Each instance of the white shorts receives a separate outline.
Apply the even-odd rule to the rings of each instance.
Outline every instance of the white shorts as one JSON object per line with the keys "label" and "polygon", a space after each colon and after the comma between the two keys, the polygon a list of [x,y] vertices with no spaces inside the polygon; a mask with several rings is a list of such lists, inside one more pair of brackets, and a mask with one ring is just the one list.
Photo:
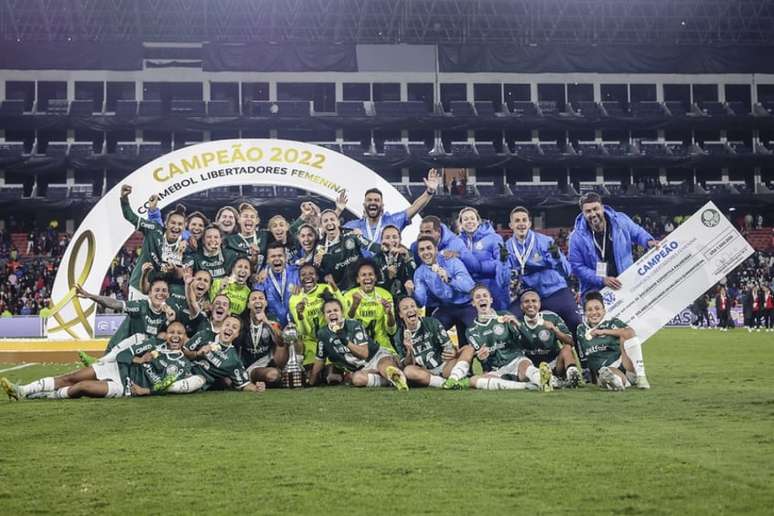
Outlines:
{"label": "white shorts", "polygon": [[246,373],[250,374],[252,370],[259,368],[263,368],[268,367],[270,363],[273,358],[273,353],[270,351],[267,355],[256,361],[246,368]]}
{"label": "white shorts", "polygon": [[501,377],[506,375],[510,375],[517,376],[520,364],[524,361],[529,361],[530,359],[524,356],[521,356],[516,358],[507,364],[495,370],[486,373],[487,376],[492,376]]}
{"label": "white shorts", "polygon": [[110,398],[123,396],[124,391],[118,364],[114,361],[103,361],[99,360],[91,366],[95,373],[97,380],[108,382],[108,393],[106,397]]}
{"label": "white shorts", "polygon": [[373,370],[377,370],[379,361],[386,357],[395,357],[395,354],[389,350],[380,347],[376,353],[361,369],[362,371]]}

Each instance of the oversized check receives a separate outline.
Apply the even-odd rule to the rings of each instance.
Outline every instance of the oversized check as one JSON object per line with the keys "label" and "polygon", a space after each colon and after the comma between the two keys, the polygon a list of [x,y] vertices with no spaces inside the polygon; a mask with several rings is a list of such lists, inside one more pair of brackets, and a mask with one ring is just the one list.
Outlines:
{"label": "oversized check", "polygon": [[618,277],[623,287],[617,291],[606,287],[601,291],[607,310],[606,319],[616,317],[632,327],[643,342],[665,325],[677,314],[728,274],[755,251],[746,240],[721,213],[714,203],[709,202],[660,242],[659,246],[651,249]]}

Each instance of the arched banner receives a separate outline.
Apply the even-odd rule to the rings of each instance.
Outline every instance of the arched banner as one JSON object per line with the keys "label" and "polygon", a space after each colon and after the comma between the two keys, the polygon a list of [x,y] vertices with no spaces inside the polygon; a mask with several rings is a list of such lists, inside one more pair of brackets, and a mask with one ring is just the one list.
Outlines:
{"label": "arched banner", "polygon": [[[385,208],[394,213],[410,207],[407,199],[383,178],[360,163],[340,153],[315,145],[296,141],[265,139],[236,139],[207,142],[180,149],[156,159],[133,172],[120,183],[132,186],[130,202],[134,210],[142,217],[146,216],[145,204],[152,194],[160,195],[159,207],[163,208],[195,193],[218,187],[245,185],[273,185],[293,187],[313,192],[332,201],[345,189],[349,198],[347,209],[362,217],[362,201],[366,190],[375,187],[382,190]],[[120,185],[116,185],[94,206],[77,230],[62,258],[52,291],[52,313],[47,322],[48,337],[65,340],[93,338],[95,311],[94,303],[75,298],[74,285],[79,282],[87,291],[98,293],[111,262],[135,229],[122,217],[120,205]],[[418,233],[419,217],[415,216],[411,225],[404,230],[404,237],[413,241]]]}

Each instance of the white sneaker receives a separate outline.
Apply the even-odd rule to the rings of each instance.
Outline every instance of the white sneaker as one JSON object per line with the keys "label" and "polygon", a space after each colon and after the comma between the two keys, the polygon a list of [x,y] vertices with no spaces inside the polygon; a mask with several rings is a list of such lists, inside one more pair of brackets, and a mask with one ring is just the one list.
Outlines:
{"label": "white sneaker", "polygon": [[598,377],[598,383],[601,388],[606,388],[607,390],[622,391],[625,389],[623,382],[619,376],[612,372],[609,367],[604,367],[599,370]]}
{"label": "white sneaker", "polygon": [[637,376],[635,386],[639,389],[646,389],[644,390],[650,389],[650,385],[648,380],[646,376],[644,375]]}

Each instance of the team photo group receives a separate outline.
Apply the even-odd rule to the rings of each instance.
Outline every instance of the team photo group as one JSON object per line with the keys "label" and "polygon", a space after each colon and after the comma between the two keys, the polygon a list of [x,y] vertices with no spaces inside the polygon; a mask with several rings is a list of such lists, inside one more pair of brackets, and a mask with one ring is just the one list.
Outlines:
{"label": "team photo group", "polygon": [[[650,248],[659,243],[627,215],[609,208],[596,192],[582,196],[566,256],[551,237],[533,230],[529,209],[516,205],[501,221],[484,221],[474,207],[462,208],[452,229],[435,216],[423,216],[416,242],[403,241],[402,231],[430,203],[442,182],[441,173],[433,169],[426,175],[424,192],[404,211],[390,212],[377,188],[368,189],[363,200],[363,218],[341,222],[348,199],[345,191],[336,198],[335,209],[322,209],[313,202],[303,202],[296,220],[260,212],[251,204],[228,205],[209,215],[177,205],[162,216],[156,195],[147,200],[148,218],[138,216],[132,206],[146,199],[133,199],[131,186],[121,186],[120,207],[124,220],[143,234],[141,253],[129,281],[129,301],[93,294],[76,284],[77,297],[126,315],[101,357],[80,353],[83,368],[61,376],[41,378],[24,386],[2,377],[0,383],[10,399],[112,397],[181,394],[220,389],[260,392],[273,388],[345,384],[360,387],[468,389],[548,391],[594,384],[606,390],[649,389],[640,341],[632,328],[617,318],[607,318],[601,288],[621,289],[618,275],[633,263],[633,247]],[[505,240],[494,229],[493,222],[507,224],[513,235]],[[571,277],[578,279],[577,294],[571,287]]]}

